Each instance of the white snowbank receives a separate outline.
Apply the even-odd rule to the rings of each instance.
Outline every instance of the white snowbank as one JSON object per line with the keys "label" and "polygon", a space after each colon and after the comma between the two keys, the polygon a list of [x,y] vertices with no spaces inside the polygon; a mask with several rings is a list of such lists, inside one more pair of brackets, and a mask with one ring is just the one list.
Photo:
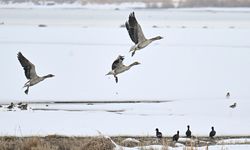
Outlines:
{"label": "white snowbank", "polygon": [[142,8],[146,8],[146,4],[142,2],[136,2],[116,4],[102,4],[92,3],[82,4],[77,2],[69,4],[65,3],[59,4],[54,3],[48,4],[47,3],[41,4],[40,5],[29,2],[25,2],[27,3],[16,3],[0,4],[0,8],[5,8],[9,9],[10,8],[23,9],[40,8],[53,9],[57,8],[64,9],[123,9]]}

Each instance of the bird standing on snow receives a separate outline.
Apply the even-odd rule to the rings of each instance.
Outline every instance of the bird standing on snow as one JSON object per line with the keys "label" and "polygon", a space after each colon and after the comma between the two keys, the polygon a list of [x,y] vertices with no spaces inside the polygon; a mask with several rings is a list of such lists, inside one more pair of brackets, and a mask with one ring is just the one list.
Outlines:
{"label": "bird standing on snow", "polygon": [[50,74],[41,77],[36,74],[35,65],[34,65],[27,59],[23,56],[21,52],[20,51],[17,55],[18,59],[22,66],[25,72],[25,75],[28,80],[25,84],[24,87],[28,87],[27,88],[25,91],[26,95],[27,93],[28,95],[29,87],[34,85],[44,80],[45,79],[50,78],[55,76],[51,74]]}
{"label": "bird standing on snow", "polygon": [[159,130],[158,128],[154,129],[156,130],[156,137],[158,138],[162,138],[162,134]]}
{"label": "bird standing on snow", "polygon": [[22,104],[17,107],[22,110],[27,110],[28,104]]}
{"label": "bird standing on snow", "polygon": [[124,56],[120,56],[120,54],[117,59],[113,62],[112,66],[112,70],[105,75],[114,75],[116,83],[118,82],[118,78],[117,75],[128,70],[133,66],[135,65],[139,65],[140,64],[139,62],[135,62],[127,66],[126,66],[123,64]]}
{"label": "bird standing on snow", "polygon": [[235,103],[231,105],[230,104],[230,108],[235,108],[237,104],[238,103]]}
{"label": "bird standing on snow", "polygon": [[8,106],[6,107],[9,109],[15,108],[13,107],[15,106],[13,102],[10,102],[12,103]]}
{"label": "bird standing on snow", "polygon": [[134,12],[133,12],[129,15],[129,19],[125,24],[127,30],[131,39],[135,44],[135,45],[131,47],[130,52],[132,51],[132,56],[134,55],[136,51],[141,49],[147,46],[152,42],[156,40],[159,40],[163,38],[164,37],[159,36],[153,37],[155,38],[146,39],[144,35],[140,25],[138,23],[135,17]]}
{"label": "bird standing on snow", "polygon": [[186,135],[187,138],[191,138],[191,134],[190,127],[188,124],[187,128]]}
{"label": "bird standing on snow", "polygon": [[216,130],[215,132],[214,127],[211,127],[212,131],[209,133],[209,137],[212,138],[216,135]]}
{"label": "bird standing on snow", "polygon": [[230,93],[228,92],[227,91],[226,98],[230,98]]}
{"label": "bird standing on snow", "polygon": [[176,141],[177,142],[179,138],[179,131],[176,132],[178,133],[173,136],[173,141]]}

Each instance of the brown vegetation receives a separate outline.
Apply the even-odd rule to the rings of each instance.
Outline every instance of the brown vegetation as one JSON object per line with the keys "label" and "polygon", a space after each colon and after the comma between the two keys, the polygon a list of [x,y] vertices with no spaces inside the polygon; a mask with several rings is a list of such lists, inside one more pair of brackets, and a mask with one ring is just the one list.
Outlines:
{"label": "brown vegetation", "polygon": [[[113,150],[115,146],[109,138],[105,138],[101,136],[95,137],[69,137],[54,135],[43,137],[36,137],[38,136],[30,137],[9,137],[11,136],[0,137],[0,150]],[[110,137],[116,144],[127,147],[139,147],[143,150],[150,149],[150,144],[151,145],[163,145],[163,150],[167,150],[171,147],[175,147],[173,140],[172,142],[172,137],[164,137],[161,139],[156,139],[158,138],[148,136],[144,137],[132,137],[121,136],[117,137]],[[217,137],[213,139],[206,137],[192,137],[192,140],[182,141],[177,141],[185,146],[190,149],[194,149],[198,147],[219,144],[216,142],[224,139],[243,138],[250,138],[250,137],[239,137]],[[133,139],[140,142],[123,143],[123,141],[128,138]],[[249,144],[249,141],[244,143],[238,143],[241,144]]]}
{"label": "brown vegetation", "polygon": [[108,139],[99,137],[70,137],[52,136],[49,136],[45,137],[22,137],[24,138],[18,137],[1,137],[0,140],[0,150],[111,150],[115,147],[113,143]]}

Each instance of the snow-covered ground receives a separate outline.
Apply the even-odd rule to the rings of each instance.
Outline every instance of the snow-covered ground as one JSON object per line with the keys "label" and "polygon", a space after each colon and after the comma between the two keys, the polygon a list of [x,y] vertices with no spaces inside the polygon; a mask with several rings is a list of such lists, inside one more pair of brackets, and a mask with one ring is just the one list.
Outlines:
{"label": "snow-covered ground", "polygon": [[150,27],[154,26],[166,28],[249,28],[250,26],[249,17],[250,19],[250,8],[234,8],[206,8],[200,9],[196,8],[190,9],[145,9],[124,9],[116,10],[112,9],[90,8],[89,9],[81,8],[59,8],[43,7],[41,8],[25,8],[21,9],[9,8],[4,8],[0,9],[0,24],[3,23],[7,25],[37,26],[39,24],[44,24],[50,26],[48,27],[54,26],[56,27],[60,26],[75,27],[118,27],[124,24],[130,12],[135,11],[136,15],[143,27]]}
{"label": "snow-covered ground", "polygon": [[[250,119],[249,115],[250,100],[250,73],[249,69],[250,63],[250,46],[249,42],[250,36],[250,11],[246,10],[229,11],[185,10],[135,10],[136,15],[147,37],[160,35],[165,38],[153,43],[146,48],[136,53],[134,57],[128,52],[132,43],[125,28],[119,28],[126,21],[131,10],[126,10],[60,9],[0,9],[0,47],[1,51],[0,62],[1,71],[0,104],[9,104],[12,101],[16,102],[23,101],[29,102],[50,101],[87,101],[110,100],[114,101],[131,100],[162,100],[167,102],[157,103],[122,103],[100,104],[57,104],[37,103],[29,104],[30,109],[26,111],[8,111],[5,105],[0,110],[0,135],[39,135],[56,134],[85,136],[90,135],[97,135],[97,130],[107,135],[127,135],[140,136],[155,135],[154,130],[157,126],[166,136],[172,136],[178,129],[183,136],[189,123],[194,136],[207,136],[212,125],[214,126],[218,136],[231,135],[250,135]],[[51,73],[56,76],[30,88],[29,96],[24,94],[22,87],[26,81],[23,70],[15,56],[20,50],[36,67],[38,74],[43,75]],[[115,84],[114,77],[104,76],[111,68],[112,61],[119,55],[125,55],[124,63],[129,64],[136,60],[142,63],[123,74],[119,75],[119,83]],[[248,145],[228,146],[228,149],[249,149]],[[228,99],[224,97],[229,90],[232,96]],[[234,109],[228,107],[236,101],[237,105]],[[39,24],[47,25],[47,27],[38,27]],[[215,146],[208,149],[222,149]]]}
{"label": "snow-covered ground", "polygon": [[156,135],[154,130],[157,126],[160,129],[164,136],[173,136],[178,129],[181,135],[185,135],[186,126],[190,125],[194,136],[208,136],[212,126],[214,126],[218,136],[231,136],[229,135],[245,136],[250,135],[249,129],[250,123],[248,115],[250,102],[247,100],[239,100],[237,107],[233,109],[229,107],[232,100],[224,99],[212,99],[202,100],[199,99],[195,100],[180,100],[158,103],[124,103],[102,104],[89,103],[85,104],[49,104],[46,106],[47,103],[41,104],[30,104],[29,106],[30,110],[25,111],[21,111],[17,108],[16,111],[10,111],[4,106],[1,110],[0,116],[1,120],[1,129],[0,133],[3,135],[44,135],[51,134],[74,135],[84,136],[85,135],[97,135],[97,129],[106,135],[126,135],[139,136]]}
{"label": "snow-covered ground", "polygon": [[[108,3],[104,4],[92,3],[81,4],[80,2],[70,3],[64,3],[60,4],[51,2],[45,2],[42,4],[38,5],[31,2],[27,2],[25,3],[16,3],[0,4],[0,8],[14,9],[19,8],[23,9],[42,8],[48,8],[55,9],[53,8],[71,9],[117,9],[130,9],[134,8],[138,9],[142,9],[147,7],[147,4],[142,2],[131,2],[117,3]],[[157,6],[161,7],[161,3]]]}

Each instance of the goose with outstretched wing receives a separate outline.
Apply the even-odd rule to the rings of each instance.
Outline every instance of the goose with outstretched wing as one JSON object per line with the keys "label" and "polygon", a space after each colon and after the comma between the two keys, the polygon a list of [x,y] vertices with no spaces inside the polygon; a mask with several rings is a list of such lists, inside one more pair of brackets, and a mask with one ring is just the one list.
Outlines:
{"label": "goose with outstretched wing", "polygon": [[132,51],[132,56],[134,55],[136,51],[146,47],[147,46],[152,42],[156,40],[159,40],[163,38],[164,37],[158,36],[157,36],[153,38],[147,39],[144,35],[141,27],[139,23],[137,21],[134,12],[133,12],[129,15],[129,19],[125,24],[127,30],[131,39],[131,40],[136,44],[131,47],[130,52]]}
{"label": "goose with outstretched wing", "polygon": [[113,75],[115,78],[116,83],[118,83],[118,79],[117,75],[128,70],[133,66],[141,64],[139,62],[135,62],[127,66],[123,64],[124,56],[121,56],[119,55],[116,60],[112,63],[112,70],[105,75]]}
{"label": "goose with outstretched wing", "polygon": [[25,74],[25,75],[28,80],[25,84],[24,87],[28,87],[27,88],[25,91],[26,95],[27,93],[28,95],[29,87],[34,85],[44,80],[44,79],[54,77],[54,75],[50,74],[41,77],[37,75],[35,68],[35,65],[31,63],[28,59],[23,56],[21,52],[20,51],[17,55],[17,57],[20,63],[24,70]]}

